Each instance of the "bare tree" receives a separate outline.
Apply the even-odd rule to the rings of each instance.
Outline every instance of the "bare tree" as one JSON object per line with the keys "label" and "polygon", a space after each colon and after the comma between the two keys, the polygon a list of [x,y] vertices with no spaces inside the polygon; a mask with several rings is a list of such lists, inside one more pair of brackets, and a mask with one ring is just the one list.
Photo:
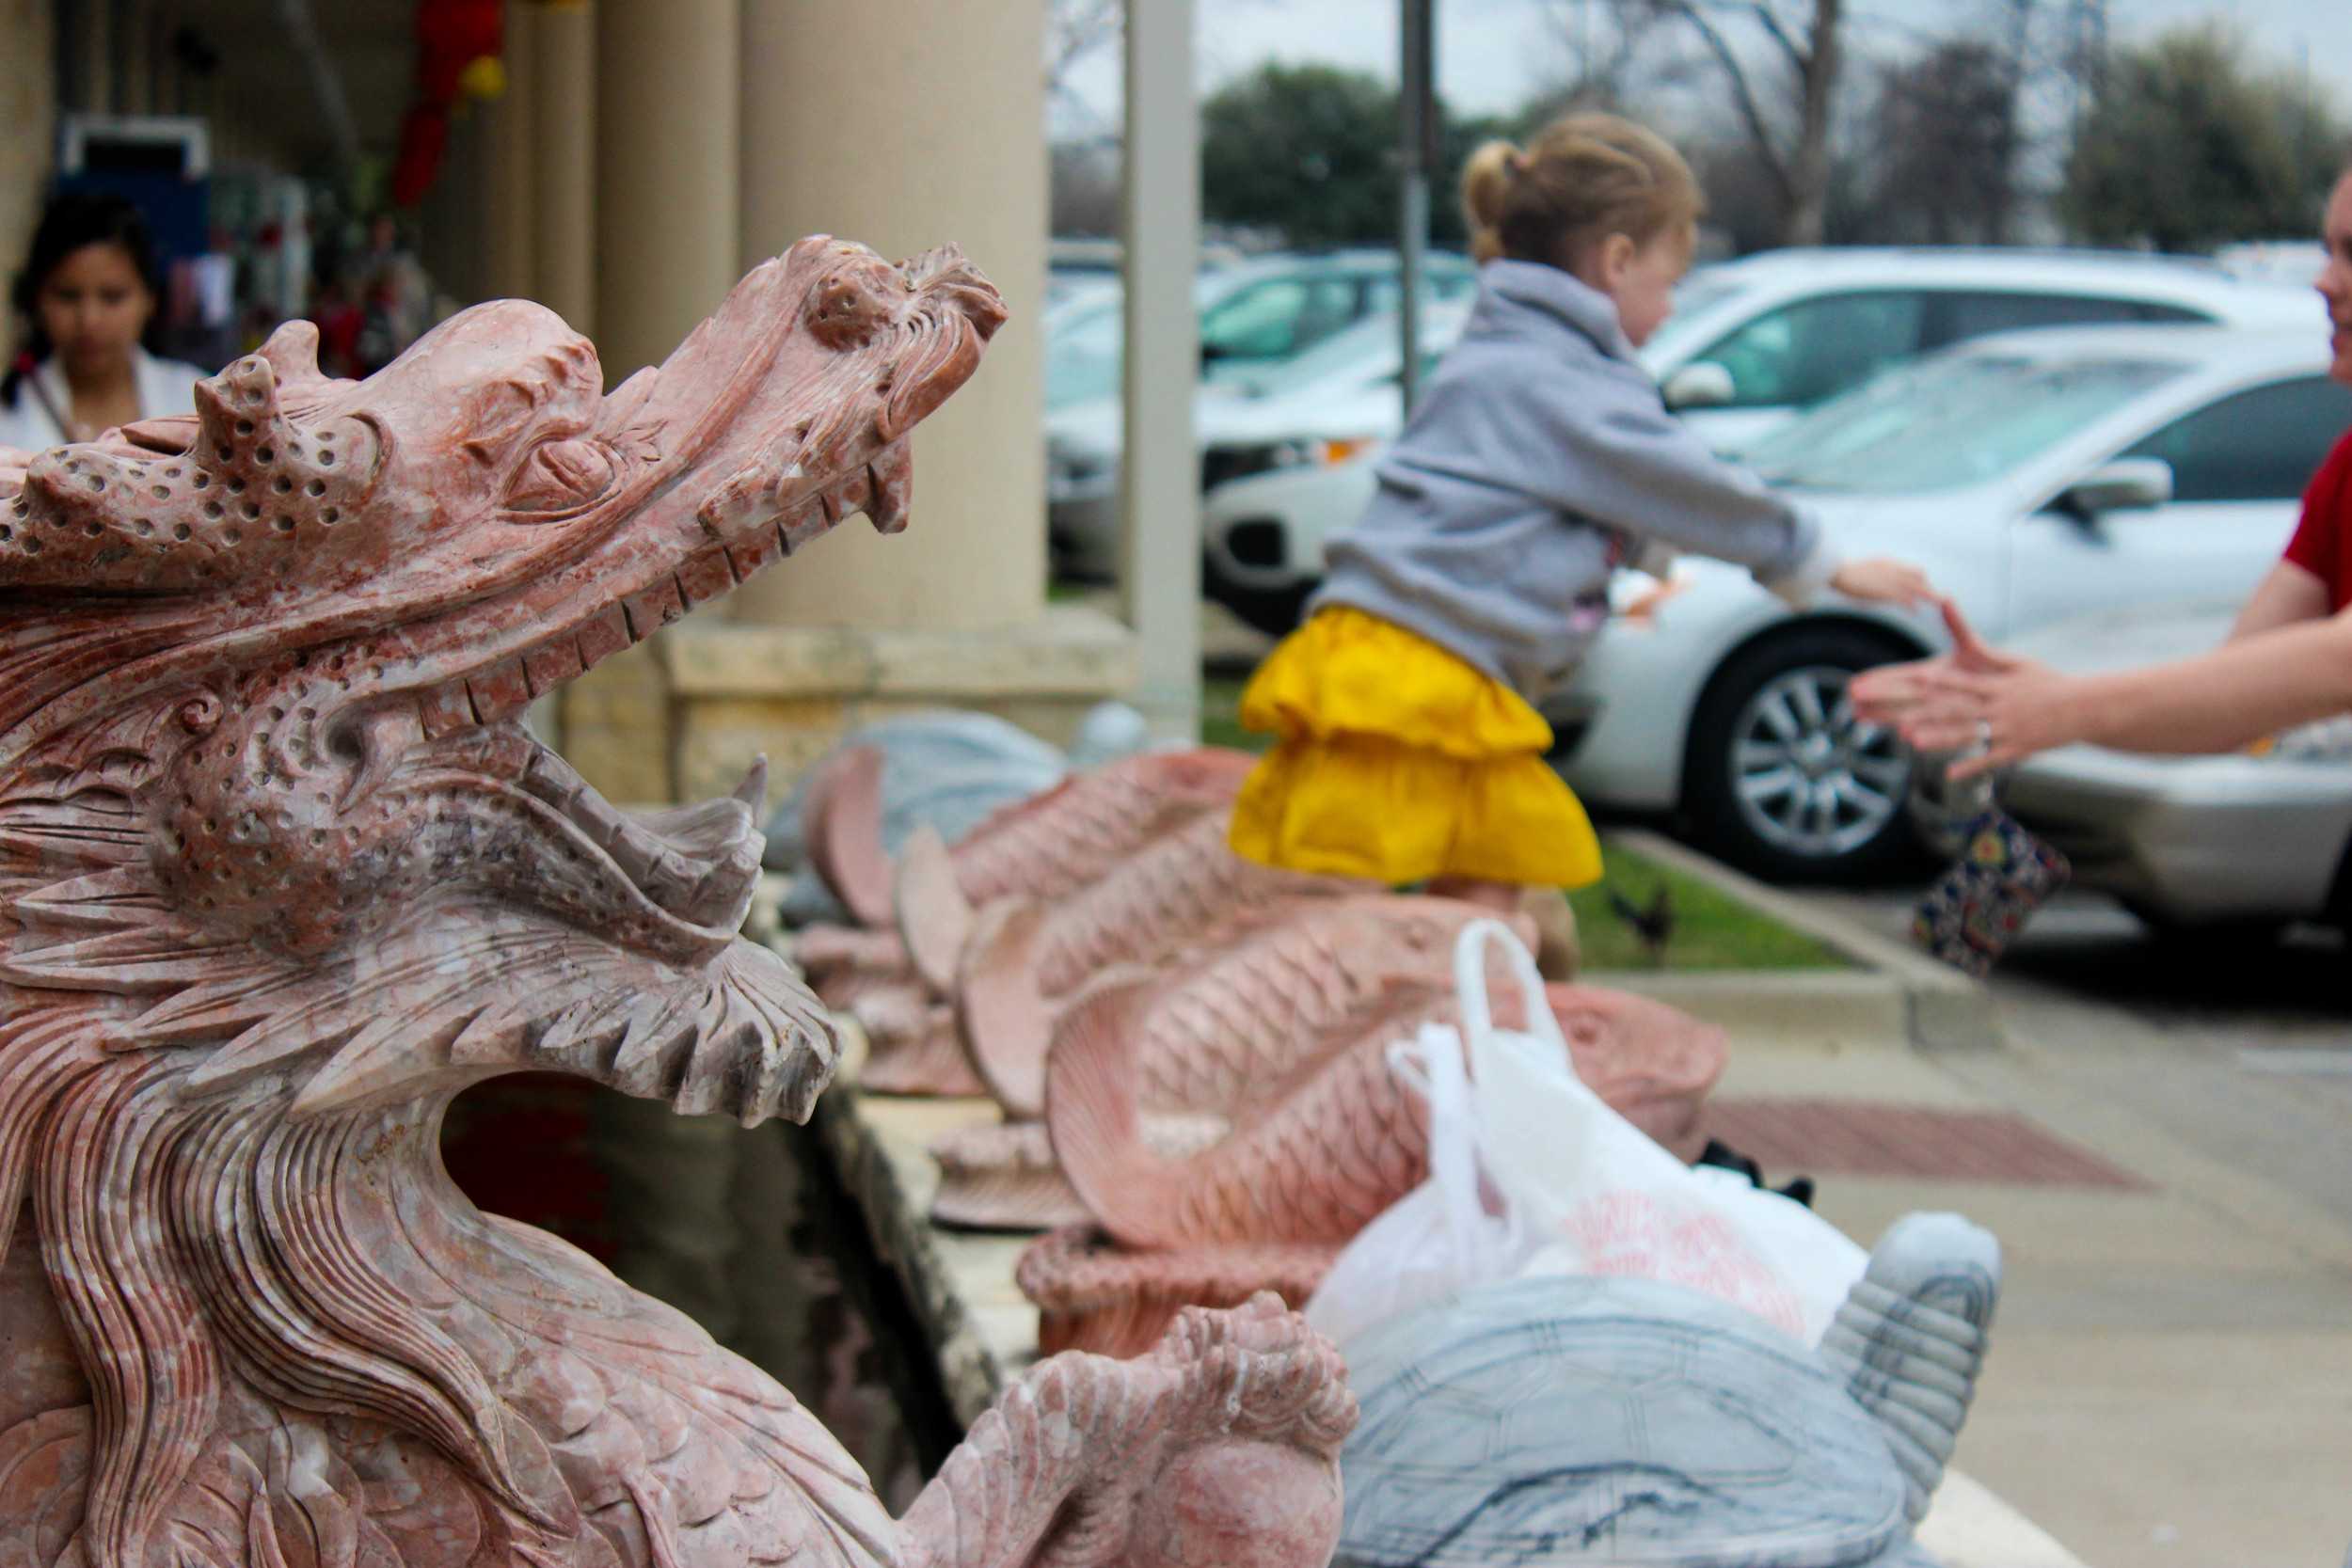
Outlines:
{"label": "bare tree", "polygon": [[1668,20],[1651,0],[1533,0],[1540,31],[1558,45],[1560,67],[1551,82],[1534,91],[1520,116],[1532,126],[1563,112],[1588,107],[1616,107],[1632,98],[1636,72],[1645,52]]}
{"label": "bare tree", "polygon": [[[1815,245],[1823,238],[1831,176],[1832,110],[1844,61],[1841,34],[1845,19],[1845,0],[1625,0],[1663,18],[1678,21],[1697,36],[1727,82],[1735,110],[1755,146],[1758,165],[1772,186],[1782,216],[1780,239],[1786,245]],[[1793,115],[1775,108],[1782,92],[1736,38],[1742,29],[1761,36],[1769,64],[1793,77]]]}
{"label": "bare tree", "polygon": [[1044,73],[1047,92],[1057,98],[1069,94],[1069,74],[1078,64],[1103,48],[1116,45],[1122,36],[1127,0],[1051,0],[1046,23]]}
{"label": "bare tree", "polygon": [[1883,73],[1870,114],[1869,239],[1939,244],[2002,243],[2010,237],[2013,204],[2017,82],[2010,60],[1994,45],[1973,39],[1954,39]]}

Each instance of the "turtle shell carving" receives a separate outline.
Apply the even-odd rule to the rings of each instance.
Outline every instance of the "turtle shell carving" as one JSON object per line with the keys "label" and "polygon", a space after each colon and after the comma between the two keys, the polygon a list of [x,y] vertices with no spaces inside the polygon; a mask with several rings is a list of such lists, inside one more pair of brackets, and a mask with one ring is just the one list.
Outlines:
{"label": "turtle shell carving", "polygon": [[1334,1568],[1549,1568],[1552,1565],[1656,1565],[1660,1568],[1933,1568],[1911,1541],[1964,1416],[1998,1286],[1998,1250],[1990,1234],[1954,1216],[1915,1214],[1892,1228],[1818,1351],[1736,1307],[1679,1287],[1623,1276],[1538,1276],[1479,1287],[1380,1323],[1344,1346],[1363,1418],[1343,1452],[1345,1519]]}

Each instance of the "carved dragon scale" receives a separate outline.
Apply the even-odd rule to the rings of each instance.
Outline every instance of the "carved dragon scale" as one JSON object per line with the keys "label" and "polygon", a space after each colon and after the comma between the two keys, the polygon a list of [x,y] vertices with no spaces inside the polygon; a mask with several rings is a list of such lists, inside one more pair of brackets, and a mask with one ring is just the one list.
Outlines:
{"label": "carved dragon scale", "polygon": [[902,1522],[889,1519],[846,1453],[784,1390],[567,1246],[475,1211],[446,1179],[436,1147],[442,1108],[468,1082],[529,1067],[570,1071],[688,1112],[805,1118],[837,1054],[827,1016],[778,958],[737,937],[759,864],[759,768],[735,798],[644,816],[617,811],[519,726],[523,706],[862,510],[885,531],[905,521],[908,430],[971,375],[1004,310],[993,288],[950,248],[898,265],[821,236],[755,270],[666,362],[605,395],[594,348],[542,308],[508,300],[460,313],[365,383],[325,378],[300,323],[199,388],[199,411],[34,456],[0,451],[0,1544],[27,1568],[377,1568],[1186,1562],[1321,1563],[1337,1530],[1336,1449],[1355,1413],[1330,1348],[1271,1305],[1188,1317],[1145,1359],[1055,1358],[1015,1385]]}

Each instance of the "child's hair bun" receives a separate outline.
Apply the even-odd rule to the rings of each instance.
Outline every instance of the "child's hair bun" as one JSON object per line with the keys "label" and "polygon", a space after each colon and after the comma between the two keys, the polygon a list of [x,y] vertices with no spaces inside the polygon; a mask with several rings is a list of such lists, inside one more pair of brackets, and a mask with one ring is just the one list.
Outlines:
{"label": "child's hair bun", "polygon": [[1465,163],[1460,183],[1472,259],[1482,263],[1503,253],[1500,230],[1512,183],[1523,173],[1527,163],[1525,151],[1508,139],[1495,138],[1479,145]]}
{"label": "child's hair bun", "polygon": [[1540,131],[1524,150],[1506,140],[1490,140],[1472,152],[1462,170],[1461,194],[1473,256],[1482,262],[1501,256],[1571,268],[1581,247],[1613,232],[1621,232],[1642,245],[1673,229],[1689,229],[1703,212],[1705,203],[1687,164],[1669,145],[1641,125],[1607,113],[1582,112],[1563,116]]}

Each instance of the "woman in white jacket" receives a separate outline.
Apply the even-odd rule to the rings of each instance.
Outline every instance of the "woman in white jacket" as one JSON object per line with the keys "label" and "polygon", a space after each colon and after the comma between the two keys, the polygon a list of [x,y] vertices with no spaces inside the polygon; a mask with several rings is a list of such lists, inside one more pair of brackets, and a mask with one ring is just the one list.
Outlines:
{"label": "woman in white jacket", "polygon": [[13,290],[20,349],[0,388],[0,446],[31,451],[93,438],[104,430],[139,420],[194,412],[192,387],[203,372],[148,352],[158,306],[159,277],[151,242],[136,209],[118,197],[65,192],[49,202]]}

